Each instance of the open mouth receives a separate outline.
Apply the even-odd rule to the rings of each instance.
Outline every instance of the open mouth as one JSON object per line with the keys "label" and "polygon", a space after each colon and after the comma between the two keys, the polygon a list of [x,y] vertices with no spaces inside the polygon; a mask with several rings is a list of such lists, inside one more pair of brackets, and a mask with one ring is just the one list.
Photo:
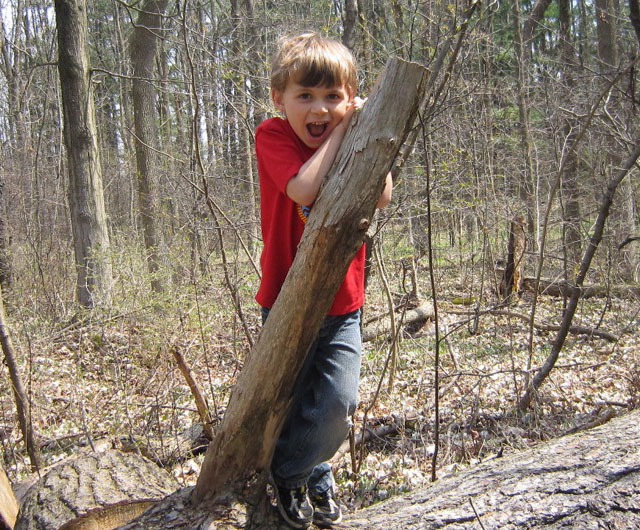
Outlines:
{"label": "open mouth", "polygon": [[306,126],[309,133],[313,138],[318,138],[322,136],[325,132],[328,126],[328,122],[317,122],[313,123],[310,123]]}

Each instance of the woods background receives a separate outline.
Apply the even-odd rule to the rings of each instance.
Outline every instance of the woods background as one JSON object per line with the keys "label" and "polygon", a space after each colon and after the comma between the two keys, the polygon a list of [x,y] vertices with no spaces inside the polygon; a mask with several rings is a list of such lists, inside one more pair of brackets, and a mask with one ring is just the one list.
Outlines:
{"label": "woods background", "polygon": [[[279,36],[311,28],[343,41],[358,57],[361,96],[368,94],[388,56],[396,55],[428,67],[436,86],[397,165],[393,204],[378,214],[363,322],[370,328],[381,322],[387,331],[367,342],[356,433],[377,433],[367,450],[337,455],[338,479],[354,505],[363,505],[430,480],[436,447],[440,452],[436,465],[441,475],[510,447],[527,445],[637,406],[640,386],[637,370],[640,261],[638,150],[638,56],[640,17],[637,0],[496,1],[479,4],[467,22],[470,5],[463,2],[370,0],[263,2],[91,1],[86,6],[86,46],[74,37],[83,31],[77,19],[62,32],[61,14],[82,13],[84,2],[2,0],[0,104],[0,275],[7,325],[29,405],[26,415],[46,465],[82,447],[132,446],[171,468],[181,484],[193,483],[200,461],[175,440],[200,418],[172,352],[182,356],[203,388],[213,429],[225,409],[228,392],[259,330],[259,313],[253,300],[259,273],[259,209],[252,134],[257,123],[275,113],[269,101],[269,59]],[[25,450],[8,373],[0,382],[0,435],[5,469],[12,480],[22,479],[34,463]],[[558,343],[557,327],[568,312],[606,189],[624,167],[596,252],[579,282],[595,286],[598,296],[581,297],[569,324],[584,328]],[[79,141],[93,144],[88,178],[75,180],[68,116],[74,110],[94,117],[80,117]],[[554,351],[553,342],[563,351],[547,383],[530,403],[522,403],[532,377]],[[423,317],[409,330],[401,323],[417,305],[436,302],[439,332]],[[436,361],[440,372],[439,437],[434,436]],[[74,74],[88,83],[64,109]],[[97,212],[82,205],[91,196]]]}

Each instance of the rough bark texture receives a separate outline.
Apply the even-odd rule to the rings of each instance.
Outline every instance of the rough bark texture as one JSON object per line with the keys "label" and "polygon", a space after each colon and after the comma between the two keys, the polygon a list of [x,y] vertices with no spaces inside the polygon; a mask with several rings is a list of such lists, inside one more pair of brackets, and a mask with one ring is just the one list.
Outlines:
{"label": "rough bark texture", "polygon": [[103,193],[102,177],[95,118],[94,102],[87,53],[87,17],[85,0],[55,0],[55,6],[58,42],[58,62],[64,118],[64,141],[67,154],[69,178],[68,195],[74,244],[76,266],[78,274],[77,291],[78,301],[85,306],[93,306],[97,297],[107,299],[112,280],[111,266],[105,254],[109,249],[109,239]]}
{"label": "rough bark texture", "polygon": [[163,36],[162,19],[168,0],[147,0],[143,4],[130,40],[130,53],[134,74],[132,82],[132,98],[134,113],[136,163],[138,190],[138,203],[144,236],[144,243],[149,257],[148,262],[149,271],[152,277],[151,284],[155,292],[163,292],[164,286],[157,274],[161,264],[160,247],[160,232],[158,225],[155,174],[159,171],[155,152],[157,148],[156,118],[156,93],[153,81],[154,67],[158,37]]}
{"label": "rough bark texture", "polygon": [[511,222],[509,233],[506,263],[503,277],[499,286],[501,295],[504,299],[508,299],[513,292],[518,293],[521,279],[522,259],[525,252],[525,232],[524,219],[519,217]]}
{"label": "rough bark texture", "polygon": [[[317,332],[353,256],[361,245],[393,161],[413,122],[424,89],[425,71],[421,66],[392,58],[381,76],[379,84],[360,114],[355,118],[332,167],[329,180],[319,196],[309,217],[295,260],[267,321],[239,377],[217,437],[209,447],[194,493],[199,501],[217,501],[228,494],[242,496],[243,491],[261,490],[260,485],[264,483],[277,437],[288,408],[296,376],[303,364],[306,353]],[[392,104],[394,113],[387,112]]]}
{"label": "rough bark texture", "polygon": [[528,450],[492,460],[440,481],[431,486],[358,512],[346,518],[342,528],[390,529],[454,529],[571,528],[601,528],[634,529],[640,527],[640,412],[636,411],[590,431],[557,439]]}
{"label": "rough bark texture", "polygon": [[175,490],[177,485],[170,475],[148,460],[136,454],[111,451],[104,453],[94,453],[80,456],[52,468],[30,488],[23,499],[14,530],[74,530],[95,528],[108,529],[126,523]]}

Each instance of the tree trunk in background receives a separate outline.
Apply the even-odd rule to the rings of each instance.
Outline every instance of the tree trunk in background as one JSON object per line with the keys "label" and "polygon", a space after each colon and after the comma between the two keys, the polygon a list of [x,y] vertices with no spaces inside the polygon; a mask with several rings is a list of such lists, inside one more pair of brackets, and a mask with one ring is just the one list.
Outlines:
{"label": "tree trunk in background", "polygon": [[354,53],[355,44],[356,30],[358,18],[358,11],[357,0],[345,0],[344,5],[343,30],[342,43]]}
{"label": "tree trunk in background", "polygon": [[508,300],[512,293],[518,293],[520,289],[520,283],[522,276],[522,261],[525,251],[525,225],[523,217],[519,217],[511,221],[510,225],[504,274],[500,284],[500,294],[504,300]]}
{"label": "tree trunk in background", "polygon": [[[561,191],[561,196],[563,215],[563,235],[565,258],[565,273],[567,279],[573,277],[577,272],[580,260],[581,247],[579,187],[578,174],[578,154],[573,147],[578,131],[577,121],[572,116],[567,116],[562,127],[563,135],[561,148],[562,154],[566,159],[562,176]],[[575,76],[576,58],[571,37],[570,0],[558,0],[559,12],[560,51],[560,71],[563,83],[564,96],[562,100],[568,103],[573,100],[572,93],[575,83]]]}
{"label": "tree trunk in background", "polygon": [[0,174],[0,288],[7,288],[11,283],[11,261],[9,251],[9,238],[7,234],[6,215],[4,193],[5,185],[3,176]]}
{"label": "tree trunk in background", "polygon": [[108,254],[110,247],[104,203],[102,178],[95,120],[95,113],[87,53],[87,20],[85,0],[55,0],[55,6],[58,41],[59,71],[64,119],[64,140],[67,153],[69,180],[68,194],[77,272],[77,295],[79,303],[86,307],[91,307],[98,301],[109,301],[112,278],[112,272]]}
{"label": "tree trunk in background", "polygon": [[[254,173],[252,137],[256,124],[251,118],[249,90],[249,85],[256,100],[261,101],[264,96],[262,87],[263,83],[258,77],[258,71],[260,62],[257,52],[259,41],[253,4],[252,0],[231,0],[231,18],[234,26],[232,36],[232,52],[236,66],[245,65],[244,69],[239,69],[234,79],[236,99],[235,110],[237,114],[238,139],[237,168],[248,203],[246,211],[248,226],[248,249],[251,255],[256,257],[258,249],[259,234],[258,207],[256,185],[256,179]],[[260,111],[255,118],[259,119],[264,115]],[[242,71],[247,72],[246,76]]]}
{"label": "tree trunk in background", "polygon": [[144,237],[145,248],[148,256],[147,264],[151,278],[151,286],[156,293],[164,292],[164,284],[158,274],[161,263],[160,246],[161,242],[160,231],[158,227],[158,212],[156,194],[157,165],[156,96],[153,80],[157,37],[162,34],[162,15],[165,11],[168,0],[146,0],[141,6],[137,22],[130,40],[130,54],[133,67],[132,95],[135,130],[135,145],[138,191],[138,202]]}
{"label": "tree trunk in background", "polygon": [[[606,87],[617,73],[619,57],[617,38],[617,22],[618,14],[616,8],[617,2],[613,0],[596,0],[595,5],[597,41],[598,45],[598,58],[600,62],[601,86]],[[630,179],[622,183],[620,189],[621,200],[619,205],[612,213],[612,230],[621,237],[635,234],[637,213],[633,185]],[[621,162],[620,148],[615,139],[603,135],[602,142],[606,147],[601,154],[603,158],[603,170],[605,177],[615,172]],[[625,247],[620,252],[617,264],[620,268],[614,272],[621,274],[623,281],[633,281],[638,264],[639,255],[634,247]],[[622,83],[618,83],[611,88],[607,106],[610,113],[614,114],[623,121],[627,120],[623,116],[625,112],[621,95],[626,93]],[[617,240],[615,244],[621,243]]]}
{"label": "tree trunk in background", "polygon": [[639,46],[640,44],[640,4],[639,0],[629,0],[629,16],[630,20],[635,32]]}
{"label": "tree trunk in background", "polygon": [[[22,72],[15,48],[15,43],[8,42],[3,18],[0,14],[0,70],[4,76],[6,84],[7,113],[6,117],[9,131],[8,138],[4,139],[3,150],[3,158],[10,160],[9,153],[15,153],[11,167],[16,173],[27,174],[27,160],[28,142],[26,130],[26,119],[21,109],[23,104],[20,94],[23,89],[21,85],[26,76]],[[4,177],[0,175],[0,285],[7,287],[11,284],[11,258],[8,252],[9,240],[7,234],[5,201],[3,197],[4,187]]]}
{"label": "tree trunk in background", "polygon": [[551,0],[539,0],[532,9],[523,26],[521,26],[521,13],[519,0],[514,0],[512,8],[514,23],[514,46],[516,54],[516,74],[518,107],[520,123],[520,134],[521,150],[523,158],[523,173],[519,186],[519,196],[525,208],[525,215],[526,231],[530,248],[534,248],[535,223],[534,218],[535,206],[534,202],[536,199],[533,192],[536,188],[535,183],[533,156],[533,144],[530,125],[530,105],[529,107],[531,75],[530,71],[531,63],[530,47],[534,29],[542,18]]}

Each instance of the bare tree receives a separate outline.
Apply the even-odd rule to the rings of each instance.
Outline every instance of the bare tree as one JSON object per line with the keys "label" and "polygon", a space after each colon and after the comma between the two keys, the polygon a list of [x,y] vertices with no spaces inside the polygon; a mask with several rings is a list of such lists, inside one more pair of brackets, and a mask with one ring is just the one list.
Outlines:
{"label": "bare tree", "polygon": [[145,248],[148,255],[148,265],[151,276],[151,286],[156,293],[164,292],[164,285],[158,274],[161,262],[160,245],[160,231],[157,225],[159,221],[156,194],[155,175],[157,171],[156,96],[153,77],[158,37],[162,34],[162,15],[169,0],[147,0],[141,4],[136,26],[131,36],[129,50],[133,67],[132,96],[135,130],[135,143],[138,192],[138,202],[144,237]]}
{"label": "bare tree", "polygon": [[593,231],[586,248],[582,256],[577,274],[571,288],[571,294],[566,308],[563,314],[562,322],[553,342],[551,350],[542,367],[537,371],[525,393],[518,403],[518,409],[522,411],[528,408],[534,396],[555,365],[561,351],[570,328],[582,294],[582,288],[596,251],[602,240],[606,221],[609,216],[617,188],[630,171],[632,171],[640,155],[640,138],[638,138],[633,150],[624,161],[618,171],[610,180],[607,185],[600,202],[597,218],[593,226]]}
{"label": "bare tree", "polygon": [[96,130],[94,104],[87,53],[87,17],[85,0],[56,0],[55,7],[58,36],[58,61],[64,118],[64,138],[67,155],[69,179],[68,195],[74,243],[77,277],[77,300],[85,307],[92,307],[97,300],[109,298],[112,279],[112,271],[108,256],[110,247],[104,203],[102,177]]}

